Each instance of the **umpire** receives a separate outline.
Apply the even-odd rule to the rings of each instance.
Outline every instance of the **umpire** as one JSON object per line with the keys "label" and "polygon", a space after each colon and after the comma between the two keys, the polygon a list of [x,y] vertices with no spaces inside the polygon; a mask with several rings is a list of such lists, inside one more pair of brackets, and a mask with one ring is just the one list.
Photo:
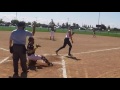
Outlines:
{"label": "umpire", "polygon": [[14,75],[17,75],[18,77],[18,62],[20,58],[20,62],[22,69],[23,73],[27,73],[27,66],[26,61],[27,63],[26,52],[26,46],[25,48],[26,41],[26,37],[29,36],[33,36],[35,33],[35,22],[33,25],[33,30],[34,31],[30,32],[27,30],[25,30],[25,22],[21,21],[22,22],[18,22],[17,27],[17,29],[12,31],[11,36],[10,34],[9,48],[13,47],[12,48],[13,52],[11,52],[13,55],[13,63],[14,71]]}

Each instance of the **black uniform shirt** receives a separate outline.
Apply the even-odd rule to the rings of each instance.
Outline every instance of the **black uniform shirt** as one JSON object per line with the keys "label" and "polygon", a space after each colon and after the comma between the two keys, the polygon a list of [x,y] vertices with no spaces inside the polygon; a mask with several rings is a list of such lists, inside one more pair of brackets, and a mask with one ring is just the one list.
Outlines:
{"label": "black uniform shirt", "polygon": [[[27,55],[29,56],[35,53],[34,49],[34,45],[33,45],[30,43],[28,43],[27,48]],[[31,51],[32,50],[34,51]]]}

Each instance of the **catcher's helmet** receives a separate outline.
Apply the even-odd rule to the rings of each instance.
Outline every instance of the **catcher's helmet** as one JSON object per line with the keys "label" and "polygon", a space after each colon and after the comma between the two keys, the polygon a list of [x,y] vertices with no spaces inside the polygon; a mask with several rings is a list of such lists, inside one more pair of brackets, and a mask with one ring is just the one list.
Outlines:
{"label": "catcher's helmet", "polygon": [[33,37],[29,37],[28,40],[29,42],[34,41],[34,38]]}

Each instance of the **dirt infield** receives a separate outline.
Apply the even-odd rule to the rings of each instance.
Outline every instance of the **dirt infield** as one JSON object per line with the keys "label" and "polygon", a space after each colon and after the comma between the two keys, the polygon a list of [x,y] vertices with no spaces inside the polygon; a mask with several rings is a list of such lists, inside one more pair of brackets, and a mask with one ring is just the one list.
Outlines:
{"label": "dirt infield", "polygon": [[[53,41],[49,40],[49,37],[50,33],[44,32],[36,32],[35,37],[35,42],[36,44],[40,44],[43,47],[41,47],[38,49],[37,49],[36,53],[41,55],[45,55],[46,58],[50,60],[49,61],[53,62],[54,66],[50,67],[49,67],[43,62],[41,60],[37,62],[37,64],[35,68],[29,69],[29,71],[27,75],[27,78],[120,78],[120,43],[119,41],[120,39],[115,37],[98,36],[95,38],[93,38],[92,35],[85,35],[75,34],[73,38],[74,41],[72,51],[73,57],[68,57],[66,56],[68,52],[68,46],[59,52],[59,56],[58,56],[55,54],[55,50],[59,48],[59,47],[63,45],[63,42],[65,35],[64,33],[55,33],[55,39],[57,40]],[[0,42],[1,40],[0,47],[0,78],[8,78],[8,77],[13,75],[12,57],[8,50],[8,46],[10,33],[9,31],[6,32],[0,31]],[[21,75],[21,68],[19,64],[19,75]]]}

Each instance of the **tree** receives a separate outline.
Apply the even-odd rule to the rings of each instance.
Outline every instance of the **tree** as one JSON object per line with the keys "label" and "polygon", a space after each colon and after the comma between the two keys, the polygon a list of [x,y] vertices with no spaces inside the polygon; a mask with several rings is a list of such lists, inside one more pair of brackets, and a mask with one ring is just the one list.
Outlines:
{"label": "tree", "polygon": [[6,25],[4,26],[10,26],[10,24],[12,23],[8,22],[3,23]]}
{"label": "tree", "polygon": [[75,27],[76,23],[73,23],[73,27]]}
{"label": "tree", "polygon": [[71,27],[71,24],[69,24],[68,27]]}
{"label": "tree", "polygon": [[31,26],[31,22],[27,22],[26,25],[27,26]]}
{"label": "tree", "polygon": [[90,27],[88,24],[88,29]]}
{"label": "tree", "polygon": [[106,30],[106,26],[103,24],[101,24],[101,30]]}
{"label": "tree", "polygon": [[91,28],[91,24],[89,27]]}
{"label": "tree", "polygon": [[68,22],[66,22],[66,26],[64,27],[68,28]]}
{"label": "tree", "polygon": [[60,26],[58,21],[57,26]]}
{"label": "tree", "polygon": [[63,23],[61,27],[64,29],[65,28],[65,24]]}
{"label": "tree", "polygon": [[12,21],[11,19],[11,24],[14,26],[16,26],[19,21],[15,19],[13,19]]}
{"label": "tree", "polygon": [[108,26],[108,29],[110,29],[110,26]]}
{"label": "tree", "polygon": [[37,27],[40,27],[42,25],[39,23],[37,23]]}
{"label": "tree", "polygon": [[31,25],[31,22],[26,23],[29,25]]}
{"label": "tree", "polygon": [[3,23],[5,22],[1,19],[0,20],[0,24]]}
{"label": "tree", "polygon": [[76,29],[79,29],[80,28],[79,24],[76,24]]}

